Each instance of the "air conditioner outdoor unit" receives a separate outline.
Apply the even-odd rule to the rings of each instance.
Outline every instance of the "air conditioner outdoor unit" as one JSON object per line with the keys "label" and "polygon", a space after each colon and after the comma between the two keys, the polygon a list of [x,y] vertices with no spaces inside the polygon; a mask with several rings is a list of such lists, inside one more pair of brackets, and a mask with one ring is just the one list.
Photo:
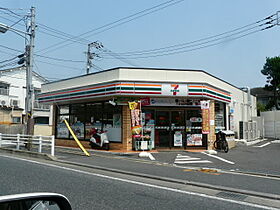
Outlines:
{"label": "air conditioner outdoor unit", "polygon": [[7,104],[5,100],[1,100],[1,104],[0,104],[3,108],[3,106],[7,106]]}
{"label": "air conditioner outdoor unit", "polygon": [[19,106],[19,100],[11,99],[10,102],[10,106],[17,107]]}

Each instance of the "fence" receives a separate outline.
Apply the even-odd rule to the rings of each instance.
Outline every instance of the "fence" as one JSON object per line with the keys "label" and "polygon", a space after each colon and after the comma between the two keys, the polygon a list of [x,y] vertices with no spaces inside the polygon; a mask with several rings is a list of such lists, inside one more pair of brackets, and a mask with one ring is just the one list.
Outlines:
{"label": "fence", "polygon": [[43,149],[47,149],[47,151],[51,150],[51,155],[54,156],[55,148],[55,141],[54,136],[43,136],[39,135],[35,136],[30,135],[14,134],[4,134],[0,133],[0,147],[5,147],[12,148],[14,147],[18,150],[22,149],[26,149],[27,145],[30,144],[32,148],[33,146],[38,147],[38,148],[37,152],[42,153]]}
{"label": "fence", "polygon": [[267,112],[261,112],[261,118],[263,118],[264,124],[264,137],[269,138],[280,138],[280,111],[269,111]]}

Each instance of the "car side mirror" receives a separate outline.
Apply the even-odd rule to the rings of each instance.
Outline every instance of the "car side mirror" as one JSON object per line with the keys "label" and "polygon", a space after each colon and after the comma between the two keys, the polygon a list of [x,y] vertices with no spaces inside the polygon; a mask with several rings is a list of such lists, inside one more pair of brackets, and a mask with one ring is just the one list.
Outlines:
{"label": "car side mirror", "polygon": [[27,193],[25,194],[18,194],[12,195],[0,196],[0,209],[3,210],[72,210],[71,205],[66,197],[60,194],[52,193]]}

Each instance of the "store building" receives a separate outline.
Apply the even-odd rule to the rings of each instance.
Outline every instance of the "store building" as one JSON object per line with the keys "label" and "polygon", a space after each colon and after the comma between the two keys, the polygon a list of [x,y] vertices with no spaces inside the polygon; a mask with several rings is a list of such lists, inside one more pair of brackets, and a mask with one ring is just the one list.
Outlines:
{"label": "store building", "polygon": [[[211,148],[215,139],[215,133],[220,130],[234,130],[237,139],[239,135],[240,121],[247,122],[256,115],[256,99],[248,93],[202,70],[135,68],[128,68],[117,68],[49,83],[42,85],[42,91],[39,97],[39,102],[53,105],[54,114],[53,133],[56,138],[56,144],[74,146],[74,141],[62,119],[67,119],[79,139],[87,148],[93,130],[97,128],[107,132],[111,149],[133,150],[139,148],[136,143],[140,140],[133,137],[131,127],[141,123],[141,138],[143,142],[148,141],[149,146],[154,149],[165,148]],[[132,111],[130,102],[137,103],[140,108],[140,113]]]}

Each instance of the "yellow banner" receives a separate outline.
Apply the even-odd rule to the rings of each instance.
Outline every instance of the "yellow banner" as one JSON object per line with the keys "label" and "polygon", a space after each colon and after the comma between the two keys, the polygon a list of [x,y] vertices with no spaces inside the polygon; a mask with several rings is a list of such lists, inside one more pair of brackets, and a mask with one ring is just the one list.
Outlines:
{"label": "yellow banner", "polygon": [[128,102],[130,110],[135,110],[137,108],[138,104],[137,102]]}

